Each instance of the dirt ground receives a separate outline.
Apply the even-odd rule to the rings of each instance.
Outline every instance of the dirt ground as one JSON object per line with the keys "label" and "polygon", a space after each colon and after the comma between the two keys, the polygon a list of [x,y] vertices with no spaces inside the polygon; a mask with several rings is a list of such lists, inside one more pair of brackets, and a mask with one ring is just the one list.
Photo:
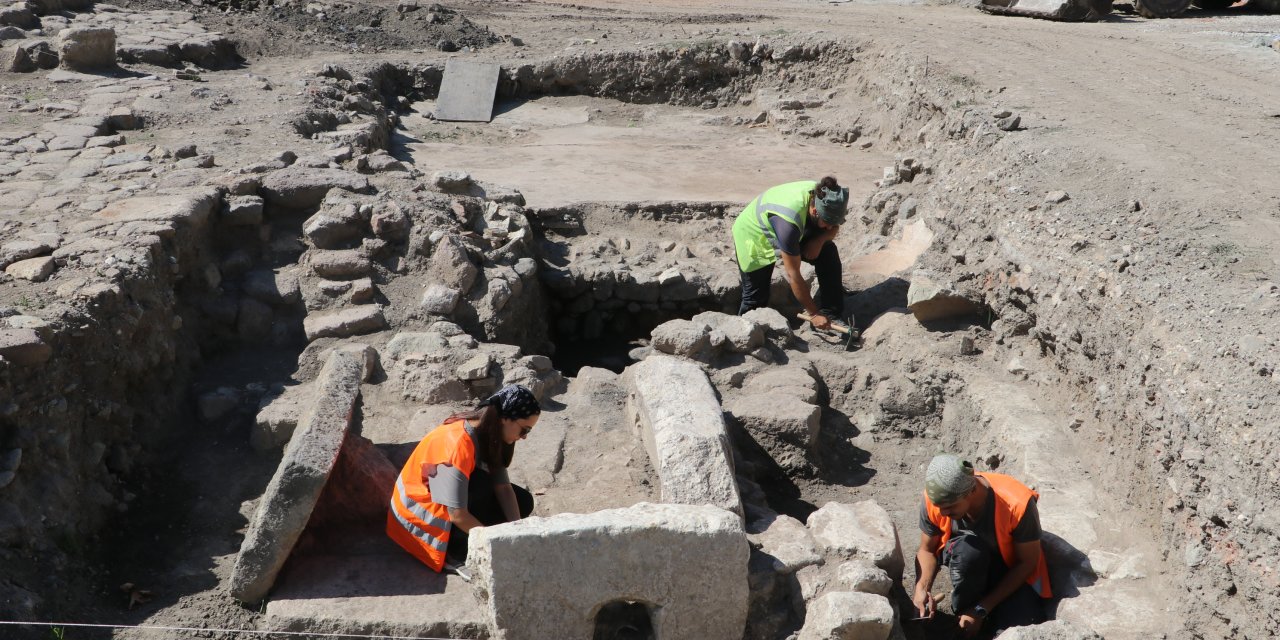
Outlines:
{"label": "dirt ground", "polygon": [[[1105,234],[1120,210],[1140,201],[1144,226],[1160,230],[1159,252],[1191,246],[1192,267],[1151,276],[1178,305],[1158,302],[1135,311],[1174,325],[1201,327],[1208,341],[1260,336],[1274,372],[1277,322],[1272,312],[1239,310],[1245,292],[1280,280],[1280,83],[1280,53],[1267,38],[1280,33],[1280,18],[1237,9],[1211,13],[1194,10],[1181,20],[1143,20],[1123,11],[1095,23],[1059,23],[985,15],[965,6],[870,1],[764,0],[700,3],[665,0],[587,0],[571,4],[531,0],[448,2],[445,11],[357,1],[247,7],[236,4],[179,5],[208,27],[229,34],[246,60],[241,69],[206,73],[200,86],[157,99],[147,133],[155,144],[194,143],[227,166],[254,161],[299,143],[284,116],[305,105],[299,77],[327,63],[377,60],[443,61],[449,54],[517,63],[559,54],[689,46],[696,42],[774,38],[857,42],[867,55],[889,59],[903,51],[926,56],[925,73],[955,87],[956,105],[1015,112],[1022,117],[1021,144],[1026,163],[1004,168],[975,199],[1015,198],[1020,181],[1053,185],[1088,203],[1090,220],[1074,222]],[[834,172],[864,199],[894,157],[883,145],[835,144],[730,124],[716,118],[754,117],[760,110],[749,103],[711,109],[658,104],[642,105],[579,96],[542,99],[502,108],[491,125],[456,125],[428,120],[429,102],[416,104],[403,120],[403,150],[424,173],[454,167],[522,191],[532,208],[579,202],[690,200],[745,201],[773,183]],[[246,423],[226,430],[205,430],[181,439],[183,456],[166,456],[127,482],[138,501],[91,544],[106,560],[86,563],[54,602],[67,619],[212,628],[253,628],[262,615],[231,600],[223,591],[243,530],[277,460],[248,450]],[[857,455],[829,460],[821,477],[799,483],[796,514],[830,500],[877,499],[895,518],[908,557],[914,548],[919,466],[940,444],[936,437],[866,438],[833,420],[827,437],[857,441]],[[292,353],[246,361],[211,357],[196,385],[208,389],[229,380],[271,382],[289,375]],[[1128,512],[1124,490],[1098,509],[1113,522],[1117,546],[1155,539],[1160,514]],[[1259,404],[1253,422],[1266,438],[1275,430],[1277,388],[1271,377],[1254,376],[1223,392],[1227,402],[1247,395]],[[896,243],[888,252],[852,262],[849,281],[872,283],[909,263]],[[2,74],[0,93],[66,97],[60,88],[29,76]],[[67,630],[65,638],[239,637],[222,633]],[[1075,391],[1040,386],[1037,399],[1063,416],[1083,415]],[[1112,453],[1113,443],[1099,439],[1092,450],[1065,452],[1082,461]],[[910,95],[870,95],[865,103],[908,108]],[[149,602],[131,604],[123,582],[151,591]],[[143,0],[118,3],[137,9],[173,8],[176,3]],[[269,79],[276,89],[267,93],[246,87],[249,76]],[[947,637],[939,631],[907,628],[910,638]],[[912,248],[924,244],[915,229],[899,242]],[[5,128],[22,128],[29,116],[15,113]],[[842,246],[852,253],[868,247],[852,236]],[[981,363],[996,377],[1003,362]],[[230,101],[212,110],[220,94]]]}

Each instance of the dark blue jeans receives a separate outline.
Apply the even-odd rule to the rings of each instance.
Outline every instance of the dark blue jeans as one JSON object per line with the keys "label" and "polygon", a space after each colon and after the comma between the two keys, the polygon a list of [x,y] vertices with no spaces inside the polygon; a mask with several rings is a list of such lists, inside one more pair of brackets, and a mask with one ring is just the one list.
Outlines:
{"label": "dark blue jeans", "polygon": [[[815,267],[819,289],[819,297],[816,301],[821,309],[834,311],[838,318],[843,318],[844,290],[842,279],[842,267],[838,249],[833,242],[826,242],[815,260],[803,260]],[[767,306],[769,301],[772,277],[775,266],[772,264],[752,272],[740,272],[742,295],[739,316],[754,309]]]}
{"label": "dark blue jeans", "polygon": [[[942,562],[949,568],[952,585],[952,607],[957,616],[971,608],[1003,578],[1007,570],[998,552],[976,535],[961,533],[950,538],[943,552]],[[1038,624],[1045,621],[1042,599],[1029,585],[1023,584],[1020,588],[989,612],[987,619],[983,621],[981,637],[993,637],[1001,631],[1011,627]]]}

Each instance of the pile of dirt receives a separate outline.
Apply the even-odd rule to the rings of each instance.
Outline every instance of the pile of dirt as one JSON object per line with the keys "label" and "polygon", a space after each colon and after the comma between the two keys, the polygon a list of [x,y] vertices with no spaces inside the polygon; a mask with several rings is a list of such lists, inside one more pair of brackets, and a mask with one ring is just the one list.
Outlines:
{"label": "pile of dirt", "polygon": [[[231,34],[241,55],[260,57],[304,54],[323,50],[376,51],[400,49],[435,49],[447,52],[483,48],[504,41],[487,27],[474,22],[461,12],[439,4],[404,0],[394,7],[340,1],[280,2],[253,0],[192,0],[182,8],[196,14],[201,22],[212,28]],[[155,0],[131,0],[122,4],[131,8],[172,9],[174,4]]]}

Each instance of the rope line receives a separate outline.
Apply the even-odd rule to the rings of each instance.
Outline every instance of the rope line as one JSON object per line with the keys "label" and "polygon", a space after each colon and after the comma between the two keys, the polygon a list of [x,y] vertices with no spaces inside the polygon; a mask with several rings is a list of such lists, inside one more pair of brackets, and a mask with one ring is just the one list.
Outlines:
{"label": "rope line", "polygon": [[375,634],[332,633],[243,629],[231,629],[208,627],[203,628],[166,626],[107,624],[58,622],[39,622],[5,621],[0,620],[0,626],[28,626],[109,629],[128,629],[154,631],[224,633],[254,635],[272,635],[299,636],[317,638],[355,638],[381,640],[468,640],[419,636],[402,636]]}

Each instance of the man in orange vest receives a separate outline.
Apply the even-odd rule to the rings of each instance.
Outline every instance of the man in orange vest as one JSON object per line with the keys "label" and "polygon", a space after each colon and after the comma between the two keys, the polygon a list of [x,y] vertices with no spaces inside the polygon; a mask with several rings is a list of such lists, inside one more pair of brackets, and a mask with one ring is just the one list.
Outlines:
{"label": "man in orange vest", "polygon": [[912,598],[920,618],[933,618],[936,605],[930,592],[940,563],[948,566],[953,589],[951,603],[964,637],[992,637],[1008,627],[1037,624],[1045,620],[1042,600],[1051,597],[1049,578],[1041,543],[1041,530],[1037,508],[1038,494],[1007,474],[976,473],[970,463],[944,453],[933,458],[927,470],[924,497],[920,510],[921,543],[917,552],[917,580]]}

